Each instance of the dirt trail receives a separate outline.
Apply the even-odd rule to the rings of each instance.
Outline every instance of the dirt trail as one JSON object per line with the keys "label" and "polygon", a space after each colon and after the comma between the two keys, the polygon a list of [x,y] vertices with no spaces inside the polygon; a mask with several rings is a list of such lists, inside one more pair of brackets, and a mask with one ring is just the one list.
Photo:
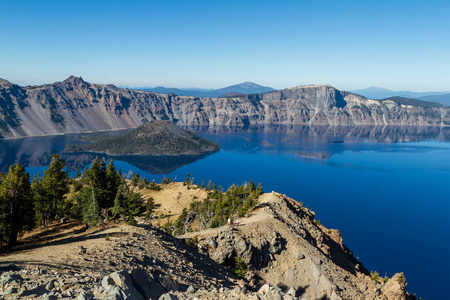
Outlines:
{"label": "dirt trail", "polygon": [[216,235],[221,232],[228,231],[233,228],[238,229],[243,226],[259,222],[267,219],[268,218],[273,218],[273,216],[268,209],[264,207],[264,204],[274,200],[276,196],[277,197],[275,193],[265,193],[259,197],[259,204],[256,209],[252,212],[250,216],[246,217],[242,217],[237,220],[233,220],[233,225],[229,226],[230,225],[219,226],[221,227],[207,229],[196,232],[190,232],[183,235],[178,236],[178,238],[183,239],[187,239],[192,238],[200,234],[203,236],[209,236]]}

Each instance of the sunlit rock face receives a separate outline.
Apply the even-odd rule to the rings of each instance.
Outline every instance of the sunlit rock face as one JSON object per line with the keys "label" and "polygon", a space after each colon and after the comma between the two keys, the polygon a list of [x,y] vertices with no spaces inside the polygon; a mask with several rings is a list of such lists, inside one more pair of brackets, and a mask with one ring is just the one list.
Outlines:
{"label": "sunlit rock face", "polygon": [[310,85],[259,94],[245,95],[237,94],[219,98],[202,98],[153,93],[120,88],[113,85],[90,84],[79,77],[72,76],[61,82],[37,86],[20,87],[5,80],[0,79],[0,136],[8,138],[75,132],[82,132],[134,128],[150,120],[169,120],[180,125],[227,125],[246,126],[252,124],[290,124],[351,126],[356,125],[395,125],[440,126],[450,124],[449,109],[441,105],[427,102],[387,100],[371,100],[352,93],[340,91],[328,85]]}

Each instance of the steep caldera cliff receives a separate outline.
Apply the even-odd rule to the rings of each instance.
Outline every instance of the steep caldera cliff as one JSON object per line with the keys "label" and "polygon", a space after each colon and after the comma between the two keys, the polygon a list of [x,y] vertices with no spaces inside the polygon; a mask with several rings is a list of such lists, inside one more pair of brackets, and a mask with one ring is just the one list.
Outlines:
{"label": "steep caldera cliff", "polygon": [[75,132],[83,132],[132,128],[136,127],[147,121],[154,120],[169,120],[180,125],[234,125],[239,126],[253,124],[294,124],[351,126],[356,125],[400,125],[433,126],[450,125],[449,109],[437,104],[426,102],[399,101],[395,99],[381,100],[370,100],[358,95],[341,91],[327,85],[310,85],[260,94],[244,95],[234,97],[212,98],[202,98],[153,93],[120,88],[113,85],[90,84],[79,77],[72,76],[62,82],[37,86],[20,87],[0,78],[0,135],[6,138]]}

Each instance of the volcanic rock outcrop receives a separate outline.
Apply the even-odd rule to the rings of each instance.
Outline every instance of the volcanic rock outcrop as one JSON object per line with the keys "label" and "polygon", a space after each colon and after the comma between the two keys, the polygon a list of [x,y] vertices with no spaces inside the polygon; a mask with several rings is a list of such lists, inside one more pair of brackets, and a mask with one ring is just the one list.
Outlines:
{"label": "volcanic rock outcrop", "polygon": [[[406,300],[415,298],[405,291],[406,279],[401,272],[389,279],[370,274],[345,246],[338,230],[328,229],[314,220],[314,213],[300,203],[281,194],[272,192],[261,195],[259,204],[250,216],[240,219],[238,224],[192,232],[176,238],[149,224],[144,219],[138,219],[138,226],[111,224],[88,229],[79,221],[71,220],[29,233],[20,242],[19,248],[0,256],[0,293],[4,299],[40,297],[44,299],[73,298],[82,299],[328,299]],[[177,203],[180,195],[194,192],[181,184],[172,183],[162,186],[166,194],[173,193]],[[200,190],[196,189],[196,195],[202,198]],[[165,201],[172,201],[161,194]]]}
{"label": "volcanic rock outcrop", "polygon": [[20,87],[5,80],[0,80],[0,135],[6,138],[75,132],[82,132],[134,128],[150,120],[169,120],[180,125],[226,125],[239,126],[253,124],[297,124],[320,125],[395,125],[440,126],[450,124],[449,109],[438,104],[409,101],[385,100],[371,100],[352,93],[340,91],[328,85],[310,85],[259,94],[239,95],[235,97],[205,98],[178,96],[174,94],[159,94],[121,88],[111,85],[91,84],[78,77],[71,76],[62,82],[37,86]]}

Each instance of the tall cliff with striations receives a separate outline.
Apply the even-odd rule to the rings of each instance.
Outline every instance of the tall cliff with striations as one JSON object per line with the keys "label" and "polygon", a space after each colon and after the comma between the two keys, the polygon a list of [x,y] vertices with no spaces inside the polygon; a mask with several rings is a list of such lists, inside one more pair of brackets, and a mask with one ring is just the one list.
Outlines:
{"label": "tall cliff with striations", "polygon": [[352,93],[340,91],[328,85],[315,85],[303,86],[260,94],[242,95],[235,97],[211,98],[202,98],[153,93],[120,88],[113,85],[90,84],[79,77],[72,76],[62,82],[37,86],[20,87],[0,78],[0,135],[4,137],[17,137],[64,133],[133,128],[153,119],[169,120],[181,125],[226,125],[277,124],[340,125],[346,126],[357,125],[400,125],[433,126],[450,125],[449,109],[435,103],[391,100],[371,100]]}

